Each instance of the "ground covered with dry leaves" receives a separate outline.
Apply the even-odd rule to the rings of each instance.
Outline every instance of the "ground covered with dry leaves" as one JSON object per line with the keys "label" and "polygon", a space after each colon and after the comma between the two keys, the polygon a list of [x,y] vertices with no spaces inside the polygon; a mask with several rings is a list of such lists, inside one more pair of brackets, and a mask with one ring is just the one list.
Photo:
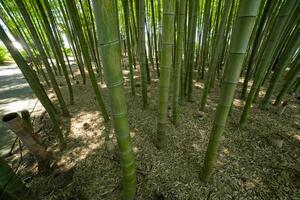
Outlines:
{"label": "ground covered with dry leaves", "polygon": [[[251,116],[245,128],[241,128],[237,126],[244,102],[239,100],[237,92],[232,112],[227,124],[219,151],[218,159],[215,172],[208,183],[201,182],[199,177],[218,100],[219,89],[216,85],[209,98],[204,118],[199,117],[197,112],[203,85],[201,81],[195,82],[194,103],[185,102],[180,111],[180,125],[176,127],[169,123],[167,138],[163,150],[158,150],[155,146],[157,116],[158,80],[153,78],[150,88],[149,110],[142,110],[141,93],[141,88],[136,86],[137,96],[130,95],[130,84],[128,78],[125,78],[125,86],[129,121],[137,168],[137,200],[160,199],[172,200],[199,199],[300,199],[300,110],[299,101],[293,96],[288,97],[289,101],[286,111],[281,115],[276,114],[276,110],[273,106],[269,111],[261,111],[256,104],[251,111]],[[61,118],[62,125],[67,141],[67,148],[60,153],[47,114],[39,112],[35,114],[34,122],[36,131],[42,137],[45,144],[56,160],[53,164],[55,169],[51,176],[36,176],[36,164],[31,156],[23,149],[23,157],[19,170],[27,185],[37,194],[40,199],[51,200],[66,199],[70,200],[83,199],[91,200],[102,199],[120,199],[122,174],[120,168],[115,138],[111,123],[104,124],[95,99],[90,83],[83,85],[78,74],[73,82],[75,98],[75,105],[69,105],[71,119]],[[99,84],[108,109],[109,105],[107,89],[104,85]],[[18,165],[19,155],[17,150],[15,155],[10,158],[14,167]],[[283,142],[282,147],[273,142],[272,136]],[[67,101],[67,94],[66,85],[60,84]],[[113,145],[106,145],[105,139],[108,134]],[[50,94],[51,98],[55,101],[55,96]],[[129,73],[125,70],[125,77]],[[139,76],[135,79],[139,83]]]}

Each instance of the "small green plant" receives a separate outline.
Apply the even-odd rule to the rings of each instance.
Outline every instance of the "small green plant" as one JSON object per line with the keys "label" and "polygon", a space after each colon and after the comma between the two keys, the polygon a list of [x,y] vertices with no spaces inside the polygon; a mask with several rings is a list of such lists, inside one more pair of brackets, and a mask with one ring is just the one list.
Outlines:
{"label": "small green plant", "polygon": [[0,46],[0,64],[2,64],[6,61],[10,59],[10,55],[6,48],[2,46]]}
{"label": "small green plant", "polygon": [[66,52],[68,56],[72,56],[73,55],[72,52],[71,48],[66,48]]}

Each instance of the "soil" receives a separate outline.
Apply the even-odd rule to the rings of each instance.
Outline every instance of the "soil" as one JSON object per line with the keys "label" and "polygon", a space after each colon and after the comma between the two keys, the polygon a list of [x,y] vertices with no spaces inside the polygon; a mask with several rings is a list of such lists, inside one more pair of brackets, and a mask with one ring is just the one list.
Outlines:
{"label": "soil", "polygon": [[[218,153],[218,158],[213,176],[207,183],[201,182],[199,178],[219,96],[220,89],[217,84],[210,94],[205,112],[199,116],[198,108],[204,82],[194,82],[194,102],[184,102],[180,109],[179,124],[176,128],[170,121],[168,127],[167,139],[162,150],[158,150],[154,144],[156,138],[158,87],[158,79],[153,79],[149,88],[150,93],[148,110],[142,110],[141,87],[136,87],[137,96],[130,95],[130,84],[128,76],[128,71],[124,70],[126,98],[128,109],[128,115],[134,151],[136,156],[137,174],[137,187],[136,200],[161,199],[170,200],[201,199],[299,199],[300,195],[300,110],[299,101],[296,97],[291,95],[287,98],[289,102],[285,111],[282,115],[276,114],[277,108],[271,106],[268,112],[258,108],[259,104],[253,106],[249,120],[243,129],[237,126],[244,102],[238,98],[241,90],[241,81],[238,86],[238,92],[234,101],[231,115],[228,120],[227,124]],[[90,82],[84,86],[77,71],[76,80],[72,80],[75,98],[75,105],[69,105],[71,118],[61,118],[61,126],[64,132],[67,143],[66,149],[60,151],[48,117],[45,113],[34,113],[34,127],[53,156],[53,173],[48,176],[37,176],[37,164],[27,150],[23,147],[23,157],[19,166],[20,150],[15,150],[15,154],[8,159],[15,169],[19,164],[18,172],[26,182],[26,185],[34,191],[40,199],[49,200],[74,199],[85,199],[89,200],[100,199],[121,199],[121,181],[122,175],[119,163],[117,146],[111,122],[105,124],[94,96]],[[107,89],[104,84],[99,83],[108,111],[110,110]],[[61,87],[65,98],[68,103],[68,94],[65,83]],[[49,89],[49,96],[56,103],[55,95]],[[136,83],[140,82],[138,69],[136,72]],[[113,145],[106,141],[108,135]],[[155,71],[151,77],[156,77]]]}

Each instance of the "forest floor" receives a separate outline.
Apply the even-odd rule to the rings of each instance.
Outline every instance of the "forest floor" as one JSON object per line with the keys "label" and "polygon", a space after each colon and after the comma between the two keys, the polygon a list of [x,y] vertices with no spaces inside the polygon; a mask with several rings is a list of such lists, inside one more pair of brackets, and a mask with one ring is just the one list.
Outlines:
{"label": "forest floor", "polygon": [[[252,108],[251,115],[244,129],[237,126],[244,102],[239,99],[239,91],[234,101],[232,114],[228,121],[218,153],[218,160],[216,164],[215,172],[208,183],[201,182],[199,178],[219,96],[219,86],[215,87],[210,94],[204,118],[200,118],[197,112],[203,86],[202,82],[194,82],[194,103],[185,102],[180,110],[180,124],[176,127],[169,122],[167,137],[164,148],[159,151],[154,144],[156,133],[157,119],[158,79],[153,79],[150,86],[149,109],[142,110],[141,87],[136,87],[137,95],[133,97],[130,92],[129,72],[124,70],[125,78],[125,85],[129,122],[134,150],[136,156],[137,174],[137,200],[163,199],[168,200],[203,199],[300,199],[300,110],[299,101],[293,96],[288,96],[289,102],[286,110],[282,115],[276,114],[276,109],[272,106],[269,111],[263,111],[256,105]],[[62,127],[66,136],[67,146],[63,151],[59,151],[49,119],[43,111],[34,114],[34,127],[56,159],[55,169],[51,176],[36,176],[37,167],[32,157],[24,147],[23,158],[19,167],[19,171],[27,185],[42,199],[66,199],[70,200],[83,199],[91,200],[102,199],[120,199],[122,174],[120,168],[115,138],[111,122],[105,124],[102,118],[89,81],[84,86],[77,72],[76,79],[72,81],[75,95],[75,105],[69,105],[71,119],[61,118]],[[18,165],[20,150],[16,150],[14,155],[9,158],[14,168]],[[108,111],[109,105],[107,88],[99,83]],[[114,148],[107,148],[105,144],[105,134],[110,135]],[[66,84],[60,84],[67,102],[68,93],[66,89]],[[283,143],[282,147],[272,140],[273,135]],[[136,69],[136,81],[139,82],[139,73]],[[54,94],[49,90],[51,99],[55,100]],[[237,89],[241,90],[241,82]],[[156,77],[155,71],[151,76]]]}

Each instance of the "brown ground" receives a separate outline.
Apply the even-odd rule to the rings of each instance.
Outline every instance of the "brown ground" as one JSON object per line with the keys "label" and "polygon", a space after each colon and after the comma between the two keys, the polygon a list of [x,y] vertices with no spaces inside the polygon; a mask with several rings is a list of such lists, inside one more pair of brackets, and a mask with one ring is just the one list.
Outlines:
{"label": "brown ground", "polygon": [[[299,199],[300,193],[300,135],[299,127],[300,121],[300,108],[296,98],[290,96],[288,106],[284,114],[279,116],[273,107],[268,111],[263,111],[254,106],[246,127],[242,129],[235,125],[238,121],[242,110],[243,102],[238,99],[235,100],[232,115],[228,121],[220,149],[215,172],[209,182],[205,184],[198,179],[200,173],[218,99],[219,87],[215,88],[210,95],[204,120],[198,117],[197,112],[199,101],[203,86],[201,82],[195,83],[194,92],[194,103],[185,102],[181,109],[180,124],[177,128],[169,122],[167,139],[164,150],[157,150],[154,144],[156,133],[157,103],[157,95],[158,83],[156,79],[151,82],[151,93],[149,109],[145,111],[141,109],[141,87],[136,87],[138,95],[134,97],[130,95],[130,84],[126,78],[125,85],[130,127],[138,171],[137,200],[158,199],[256,199]],[[65,133],[68,146],[63,152],[59,151],[47,116],[37,112],[35,119],[35,130],[42,129],[39,133],[43,138],[44,143],[57,159],[56,165],[58,166],[52,176],[42,177],[35,176],[36,170],[36,164],[30,155],[25,153],[19,171],[27,180],[27,185],[35,191],[41,199],[70,199],[85,199],[89,200],[100,199],[120,199],[121,183],[121,173],[117,154],[116,141],[111,124],[105,125],[100,113],[89,82],[85,86],[81,82],[80,78],[77,74],[78,85],[73,81],[75,100],[75,105],[68,106],[71,113],[71,119],[61,118],[62,126]],[[269,135],[279,135],[283,141],[282,149],[272,144],[269,140]],[[115,147],[113,151],[108,151],[105,144],[105,134],[109,134]],[[106,88],[102,88],[102,92],[108,109],[109,105]],[[16,166],[19,155],[17,152],[11,159],[11,163]],[[66,84],[62,84],[63,93],[67,100]]]}

